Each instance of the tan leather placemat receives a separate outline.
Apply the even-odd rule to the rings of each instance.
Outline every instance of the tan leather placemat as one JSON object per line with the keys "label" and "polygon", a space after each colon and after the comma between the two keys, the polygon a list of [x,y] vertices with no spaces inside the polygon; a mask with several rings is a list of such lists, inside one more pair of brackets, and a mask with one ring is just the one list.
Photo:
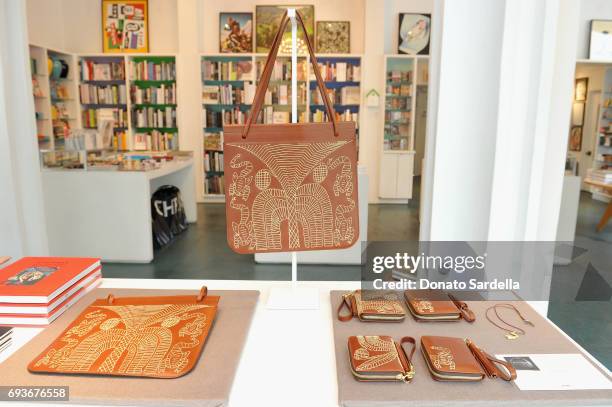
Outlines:
{"label": "tan leather placemat", "polygon": [[469,302],[469,306],[476,314],[476,321],[471,324],[464,321],[454,322],[418,322],[409,316],[402,323],[361,322],[355,319],[348,322],[338,322],[336,312],[345,292],[331,291],[334,338],[338,381],[339,405],[349,407],[374,406],[380,407],[427,406],[523,406],[529,403],[552,406],[581,405],[610,405],[612,401],[612,390],[546,391],[520,391],[516,385],[497,379],[485,379],[481,382],[469,383],[436,382],[431,377],[419,349],[415,352],[414,361],[416,375],[410,384],[390,382],[369,383],[356,381],[351,374],[348,358],[347,338],[352,335],[390,335],[396,340],[404,336],[412,336],[419,340],[422,335],[469,337],[479,346],[491,354],[568,353],[581,353],[578,349],[546,320],[524,303],[514,303],[524,316],[535,324],[535,328],[527,327],[527,336],[514,341],[504,340],[502,331],[492,326],[484,317],[484,312],[489,304],[485,302]]}
{"label": "tan leather placemat", "polygon": [[209,295],[221,297],[215,321],[203,350],[201,357],[192,372],[180,378],[163,380],[145,378],[40,374],[28,373],[27,364],[42,351],[91,303],[97,298],[105,298],[111,293],[116,297],[186,295],[197,295],[199,288],[193,291],[171,290],[98,289],[89,294],[80,301],[40,334],[0,365],[2,376],[2,385],[29,386],[70,386],[70,402],[79,404],[166,406],[222,406],[227,405],[231,388],[259,296],[259,291],[209,291]]}

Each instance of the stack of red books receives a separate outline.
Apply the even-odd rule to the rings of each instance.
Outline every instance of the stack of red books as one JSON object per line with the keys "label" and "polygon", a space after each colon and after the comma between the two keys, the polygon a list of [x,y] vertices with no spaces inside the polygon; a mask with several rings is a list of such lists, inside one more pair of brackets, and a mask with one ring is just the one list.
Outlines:
{"label": "stack of red books", "polygon": [[85,295],[97,287],[101,281],[101,267],[100,260],[95,258],[25,257],[0,270],[0,325],[9,326],[44,326],[49,324]]}

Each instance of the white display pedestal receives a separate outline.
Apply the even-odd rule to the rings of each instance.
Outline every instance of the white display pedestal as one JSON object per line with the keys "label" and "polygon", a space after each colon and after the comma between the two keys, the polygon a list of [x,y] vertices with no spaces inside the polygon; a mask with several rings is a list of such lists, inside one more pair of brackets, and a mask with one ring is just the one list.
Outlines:
{"label": "white display pedestal", "polygon": [[188,223],[197,222],[197,214],[193,159],[166,163],[161,169],[143,172],[66,170],[42,170],[43,191],[50,252],[51,256],[100,257],[103,261],[148,263],[153,260],[153,248],[150,199],[153,192],[162,185],[173,185],[179,187]]}

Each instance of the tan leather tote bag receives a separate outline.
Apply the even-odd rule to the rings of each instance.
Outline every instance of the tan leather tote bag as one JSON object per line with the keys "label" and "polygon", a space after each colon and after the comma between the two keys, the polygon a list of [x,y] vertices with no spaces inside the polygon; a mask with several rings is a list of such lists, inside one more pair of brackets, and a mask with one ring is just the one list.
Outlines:
{"label": "tan leather tote bag", "polygon": [[[319,68],[310,39],[305,35],[314,73],[330,122],[317,123],[255,124],[260,112],[284,31],[289,20],[285,12],[267,60],[245,125],[224,125],[224,167],[226,179],[226,212],[228,245],[236,252],[245,254],[250,253],[339,249],[350,247],[358,240],[359,231],[355,122],[337,122]],[[297,12],[298,23],[306,30],[301,15]]]}

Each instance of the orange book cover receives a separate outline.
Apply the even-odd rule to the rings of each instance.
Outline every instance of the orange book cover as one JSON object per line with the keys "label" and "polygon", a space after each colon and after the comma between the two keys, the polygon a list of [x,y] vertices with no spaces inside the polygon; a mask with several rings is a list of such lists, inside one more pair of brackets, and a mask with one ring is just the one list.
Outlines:
{"label": "orange book cover", "polygon": [[33,257],[25,257],[0,270],[0,302],[7,303],[48,303],[83,277],[100,266],[100,259],[94,258]]}

